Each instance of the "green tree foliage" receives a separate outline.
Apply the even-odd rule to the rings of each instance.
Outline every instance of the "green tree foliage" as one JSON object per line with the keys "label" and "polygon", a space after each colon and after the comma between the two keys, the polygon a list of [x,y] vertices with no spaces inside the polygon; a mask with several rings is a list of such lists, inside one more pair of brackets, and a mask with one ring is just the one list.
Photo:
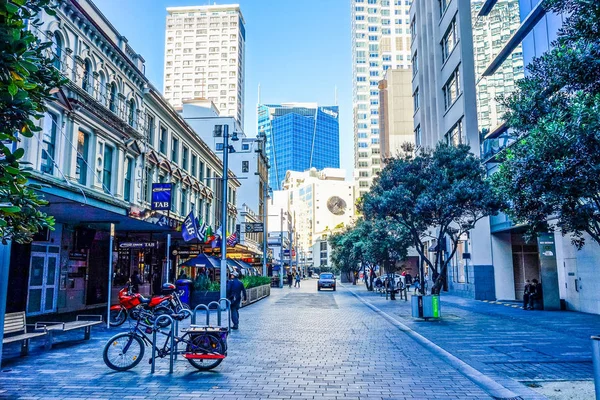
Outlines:
{"label": "green tree foliage", "polygon": [[[434,271],[440,272],[433,289],[439,293],[447,268],[456,252],[461,236],[475,227],[476,222],[485,217],[496,213],[502,204],[493,194],[480,160],[471,153],[468,146],[462,145],[455,147],[440,143],[434,150],[423,149],[415,154],[414,149],[406,145],[402,154],[390,159],[375,181],[370,191],[365,195],[359,206],[367,219],[391,219],[405,232],[423,261]],[[449,239],[449,251],[438,246],[435,258],[431,261],[423,242],[432,238],[441,243]]]}
{"label": "green tree foliage", "polygon": [[600,2],[587,0],[547,0],[544,5],[549,11],[569,16],[551,50],[531,63],[527,77],[517,83],[517,91],[503,102],[508,110],[505,117],[508,126],[519,138],[502,156],[498,172],[492,178],[496,189],[511,205],[504,210],[516,223],[529,225],[529,235],[539,231],[559,230],[563,234],[572,234],[573,243],[580,249],[585,243],[584,234],[588,233],[596,242],[600,243]]}
{"label": "green tree foliage", "polygon": [[0,239],[4,245],[9,240],[21,243],[30,241],[33,234],[45,227],[52,228],[54,219],[39,211],[40,206],[46,204],[34,191],[37,187],[27,183],[31,173],[20,161],[24,154],[24,148],[16,148],[20,137],[31,137],[41,130],[34,121],[42,117],[45,110],[44,101],[51,101],[50,89],[61,86],[62,80],[57,70],[52,67],[53,60],[47,56],[51,43],[42,43],[26,26],[38,26],[37,16],[44,11],[49,14],[55,13],[49,6],[50,0],[2,0],[0,4]]}
{"label": "green tree foliage", "polygon": [[330,236],[328,240],[332,248],[330,257],[336,271],[346,274],[349,280],[353,279],[354,273],[359,271],[361,263],[364,262],[365,246],[363,235],[365,234],[364,225],[364,220],[360,219],[355,226],[346,228],[342,231],[335,232]]}

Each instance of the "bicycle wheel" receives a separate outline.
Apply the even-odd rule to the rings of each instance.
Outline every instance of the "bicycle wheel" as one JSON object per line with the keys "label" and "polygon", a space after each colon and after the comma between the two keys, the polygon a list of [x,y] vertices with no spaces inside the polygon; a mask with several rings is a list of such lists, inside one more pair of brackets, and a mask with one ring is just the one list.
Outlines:
{"label": "bicycle wheel", "polygon": [[131,333],[121,333],[112,337],[106,344],[103,351],[103,359],[106,365],[110,368],[117,371],[126,371],[136,366],[143,358],[145,350],[145,345],[143,341],[138,335]]}
{"label": "bicycle wheel", "polygon": [[127,311],[125,308],[121,308],[117,310],[112,310],[110,311],[109,322],[110,326],[114,327],[122,325],[127,319],[128,315]]}
{"label": "bicycle wheel", "polygon": [[[215,353],[223,355],[225,354],[225,346],[222,340],[217,336],[209,334],[202,334],[194,337],[188,345],[187,344],[186,352],[191,353]],[[187,358],[190,364],[199,370],[209,370],[215,368],[221,363],[223,359],[197,359]]]}

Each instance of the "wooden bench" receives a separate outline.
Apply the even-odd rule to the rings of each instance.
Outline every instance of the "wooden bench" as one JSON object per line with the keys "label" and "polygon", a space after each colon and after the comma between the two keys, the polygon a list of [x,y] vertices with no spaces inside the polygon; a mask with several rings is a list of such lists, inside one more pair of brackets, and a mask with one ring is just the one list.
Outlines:
{"label": "wooden bench", "polygon": [[[46,328],[42,326],[40,327],[26,324],[26,316],[25,312],[17,312],[13,313],[8,313],[5,315],[4,328],[4,335],[10,335],[3,337],[3,344],[21,341],[21,356],[27,355],[29,350],[29,342],[32,338],[45,336],[49,334]],[[31,332],[27,332],[27,326],[34,326],[34,331]]]}
{"label": "wooden bench", "polygon": [[95,325],[103,324],[103,315],[77,315],[76,321],[66,322],[47,322],[41,321],[36,323],[34,327],[44,327],[50,336],[50,343],[52,343],[52,334],[55,332],[65,332],[83,328],[85,331],[84,336],[84,340],[89,340],[91,335],[91,327]]}

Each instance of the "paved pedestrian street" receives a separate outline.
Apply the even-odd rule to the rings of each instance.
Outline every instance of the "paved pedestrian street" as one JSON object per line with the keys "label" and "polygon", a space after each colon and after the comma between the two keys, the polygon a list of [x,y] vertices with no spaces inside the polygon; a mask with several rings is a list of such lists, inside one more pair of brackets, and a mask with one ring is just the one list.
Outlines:
{"label": "paved pedestrian street", "polygon": [[[408,305],[402,301],[390,302],[357,286],[342,286],[336,292],[316,290],[316,280],[302,281],[302,288],[273,289],[270,297],[241,310],[240,330],[231,332],[229,343],[229,356],[212,372],[199,372],[182,359],[178,360],[173,375],[168,372],[168,359],[158,359],[156,374],[150,374],[150,349],[146,350],[145,360],[129,372],[115,372],[107,368],[102,361],[102,348],[110,336],[123,329],[94,328],[91,341],[66,341],[67,336],[58,337],[62,342],[49,351],[43,349],[42,343],[34,341],[30,355],[23,358],[18,357],[18,346],[12,344],[5,347],[5,358],[0,375],[0,398],[23,399],[168,399],[202,398],[233,399],[484,399],[491,397],[484,380],[467,378],[468,373],[461,372],[433,346],[423,345],[413,336],[420,333],[485,374],[507,390],[525,399],[544,398],[513,379],[511,370],[493,367],[478,358],[488,358],[480,352],[488,351],[490,361],[503,361],[500,353],[510,355],[497,329],[510,325],[506,316],[493,326],[473,326],[483,318],[492,314],[478,314],[469,309],[474,303],[511,313],[524,312],[515,309],[471,301],[455,305],[456,309],[448,313],[446,322],[416,322],[408,317]],[[483,346],[472,347],[489,333],[497,343],[496,350],[485,350]],[[409,332],[401,329],[363,301],[367,302],[414,330]],[[461,306],[465,314],[473,315],[472,321],[460,314]],[[442,311],[448,310],[449,304],[444,300]],[[515,341],[518,337],[512,336],[505,340]],[[463,319],[460,329],[457,318]],[[580,356],[589,361],[587,353]],[[584,314],[563,313],[567,316]],[[463,335],[468,331],[467,342]]]}

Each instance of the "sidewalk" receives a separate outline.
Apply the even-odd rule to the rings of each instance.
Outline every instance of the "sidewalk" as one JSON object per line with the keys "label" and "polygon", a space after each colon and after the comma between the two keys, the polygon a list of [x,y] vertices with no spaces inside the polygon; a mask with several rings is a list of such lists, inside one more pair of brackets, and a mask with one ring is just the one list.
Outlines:
{"label": "sidewalk", "polygon": [[445,294],[441,294],[441,320],[427,322],[411,317],[410,300],[387,301],[377,293],[367,291],[364,285],[346,287],[442,348],[478,370],[505,385],[507,377],[535,388],[544,382],[559,381],[593,381],[593,371],[590,336],[600,334],[600,316],[574,312],[527,311],[502,303],[477,301]]}

